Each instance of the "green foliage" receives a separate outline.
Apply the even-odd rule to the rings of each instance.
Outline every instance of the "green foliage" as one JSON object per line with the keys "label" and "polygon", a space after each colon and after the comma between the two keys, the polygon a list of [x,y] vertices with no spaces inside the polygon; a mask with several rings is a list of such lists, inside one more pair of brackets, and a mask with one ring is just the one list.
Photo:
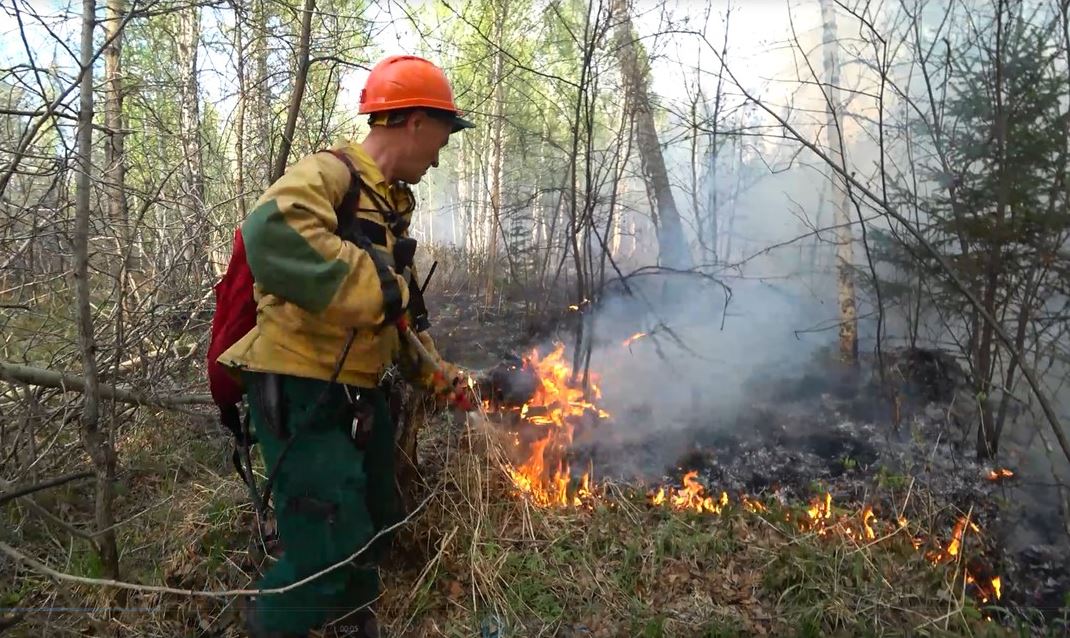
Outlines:
{"label": "green foliage", "polygon": [[103,564],[100,556],[95,547],[87,541],[80,540],[75,543],[71,558],[69,573],[79,576],[91,578],[102,578],[104,574]]}
{"label": "green foliage", "polygon": [[878,469],[877,479],[877,483],[879,487],[895,490],[900,489],[906,486],[910,477],[890,472],[886,467],[882,466]]}
{"label": "green foliage", "polygon": [[[1016,3],[1006,3],[999,18],[988,14],[935,49],[928,68],[937,96],[947,95],[932,111],[913,121],[910,133],[927,149],[916,164],[920,176],[934,185],[930,191],[916,193],[913,187],[900,192],[904,209],[911,211],[923,236],[939,252],[959,278],[1011,336],[1045,312],[1050,299],[1066,292],[1065,273],[1070,272],[1070,262],[1063,247],[1070,236],[1070,200],[1065,189],[1069,179],[1066,137],[1070,84],[1060,31],[1044,21],[1043,13],[1033,13]],[[883,284],[886,304],[904,299],[920,314],[931,307],[974,365],[969,369],[976,390],[986,391],[1008,374],[1001,344],[985,331],[971,303],[944,274],[936,259],[912,235],[876,231],[871,234],[873,254],[899,274]],[[1035,329],[1024,329],[1023,351],[1030,352],[1043,344],[1044,324],[1034,324]],[[913,323],[924,322],[922,317],[911,317]]]}

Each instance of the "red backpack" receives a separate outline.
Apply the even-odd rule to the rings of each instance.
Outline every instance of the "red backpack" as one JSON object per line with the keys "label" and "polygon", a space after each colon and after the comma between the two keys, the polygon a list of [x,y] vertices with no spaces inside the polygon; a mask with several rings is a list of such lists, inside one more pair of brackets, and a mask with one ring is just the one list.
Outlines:
{"label": "red backpack", "polygon": [[257,305],[253,293],[253,276],[248,264],[240,227],[235,230],[233,252],[224,277],[214,286],[216,309],[212,320],[210,343],[207,354],[209,384],[212,398],[221,408],[241,403],[244,390],[236,377],[216,360],[227,349],[239,340],[255,326]]}

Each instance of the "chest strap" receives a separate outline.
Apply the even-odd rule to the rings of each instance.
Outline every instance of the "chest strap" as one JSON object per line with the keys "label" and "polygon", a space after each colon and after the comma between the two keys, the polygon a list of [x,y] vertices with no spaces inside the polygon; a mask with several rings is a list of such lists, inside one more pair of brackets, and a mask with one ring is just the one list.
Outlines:
{"label": "chest strap", "polygon": [[385,228],[368,220],[361,219],[356,215],[362,188],[368,188],[348,157],[342,151],[326,150],[346,166],[350,175],[349,185],[341,203],[336,210],[337,223],[336,234],[344,240],[351,242],[366,252],[375,266],[379,279],[384,301],[385,324],[392,325],[403,314],[402,295],[398,281],[391,269],[374,245],[366,230],[373,225],[379,229],[380,245],[386,246]]}

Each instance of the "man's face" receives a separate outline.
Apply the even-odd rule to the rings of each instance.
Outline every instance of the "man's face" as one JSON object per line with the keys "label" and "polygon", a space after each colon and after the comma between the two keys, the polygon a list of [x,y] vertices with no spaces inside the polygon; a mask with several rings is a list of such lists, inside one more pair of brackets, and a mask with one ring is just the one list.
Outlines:
{"label": "man's face", "polygon": [[422,111],[416,111],[410,116],[405,125],[407,143],[399,178],[410,184],[416,184],[421,180],[429,168],[438,166],[440,150],[447,145],[451,130],[451,125],[443,120],[433,117]]}

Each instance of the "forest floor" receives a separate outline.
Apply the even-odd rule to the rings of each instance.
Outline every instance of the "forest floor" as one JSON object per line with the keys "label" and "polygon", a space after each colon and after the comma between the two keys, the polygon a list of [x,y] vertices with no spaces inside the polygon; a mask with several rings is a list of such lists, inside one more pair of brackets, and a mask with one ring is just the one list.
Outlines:
{"label": "forest floor", "polygon": [[[450,414],[438,414],[425,424],[419,450],[423,481],[414,488],[412,521],[400,529],[383,571],[384,593],[378,605],[387,635],[505,638],[515,636],[686,636],[1039,635],[1039,626],[1004,612],[995,599],[983,604],[964,578],[965,548],[934,561],[916,548],[924,529],[873,521],[856,502],[787,501],[758,497],[751,501],[734,500],[705,513],[652,505],[649,487],[606,481],[578,507],[540,508],[518,494],[509,477],[494,428],[477,416],[460,423]],[[254,514],[244,486],[229,466],[229,438],[202,418],[159,412],[126,427],[116,439],[122,466],[117,505],[123,581],[216,592],[253,587],[264,558],[249,548]],[[0,606],[16,609],[5,620],[19,619],[4,636],[244,636],[235,597],[191,597],[58,582],[7,560],[0,586]],[[472,368],[484,368],[550,331],[560,318],[529,318],[517,307],[478,318],[467,315],[473,301],[461,295],[440,299],[436,336],[443,355]],[[100,578],[102,569],[87,541],[59,528],[25,499],[7,504],[0,516],[19,523],[1,536],[31,556],[52,556],[51,567],[75,575]],[[35,503],[67,520],[91,520],[91,486],[74,484],[38,495]]]}

